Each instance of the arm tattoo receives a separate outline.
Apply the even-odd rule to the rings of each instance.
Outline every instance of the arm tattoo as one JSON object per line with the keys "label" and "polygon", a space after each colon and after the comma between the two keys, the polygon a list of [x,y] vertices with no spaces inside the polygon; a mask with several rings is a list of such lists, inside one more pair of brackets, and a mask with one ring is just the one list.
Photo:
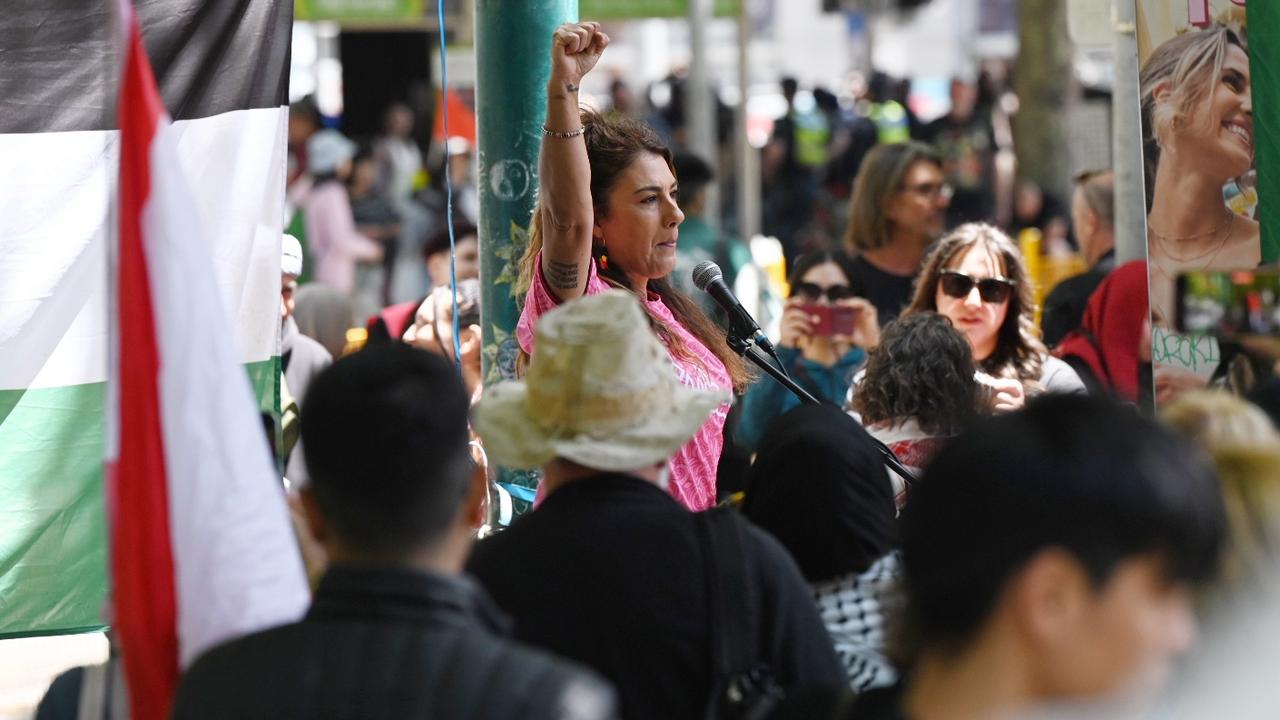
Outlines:
{"label": "arm tattoo", "polygon": [[577,262],[562,262],[554,260],[548,260],[544,265],[544,275],[549,284],[555,289],[562,290],[574,289],[578,287],[580,269]]}
{"label": "arm tattoo", "polygon": [[571,83],[566,83],[566,90],[570,93],[577,93],[579,89],[578,85]]}

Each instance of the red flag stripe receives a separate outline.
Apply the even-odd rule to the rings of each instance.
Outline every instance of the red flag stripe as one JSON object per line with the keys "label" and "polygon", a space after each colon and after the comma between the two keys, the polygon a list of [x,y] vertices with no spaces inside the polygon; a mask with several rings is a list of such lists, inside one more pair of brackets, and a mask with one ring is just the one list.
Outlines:
{"label": "red flag stripe", "polygon": [[126,667],[132,716],[140,720],[166,719],[179,676],[176,599],[159,391],[160,358],[143,235],[143,213],[151,192],[151,149],[164,111],[133,13],[127,11],[124,20],[129,33],[118,115],[120,130],[119,237],[117,303],[119,342],[119,453],[111,474],[113,517],[111,535],[114,622]]}

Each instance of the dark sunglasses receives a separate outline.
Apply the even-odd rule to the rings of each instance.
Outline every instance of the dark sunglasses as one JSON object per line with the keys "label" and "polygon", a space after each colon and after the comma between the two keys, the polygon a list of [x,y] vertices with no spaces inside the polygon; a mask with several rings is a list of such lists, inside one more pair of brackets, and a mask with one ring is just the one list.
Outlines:
{"label": "dark sunglasses", "polygon": [[978,288],[980,297],[983,302],[994,304],[1002,303],[1009,299],[1014,288],[1014,282],[1004,278],[986,278],[978,280],[965,274],[953,271],[945,271],[940,274],[940,287],[945,294],[953,298],[962,299],[967,297],[976,284]]}
{"label": "dark sunglasses", "polygon": [[851,287],[847,285],[835,285],[824,288],[814,283],[801,282],[795,284],[792,289],[792,296],[797,296],[812,301],[816,301],[824,296],[831,302],[851,298],[855,296]]}

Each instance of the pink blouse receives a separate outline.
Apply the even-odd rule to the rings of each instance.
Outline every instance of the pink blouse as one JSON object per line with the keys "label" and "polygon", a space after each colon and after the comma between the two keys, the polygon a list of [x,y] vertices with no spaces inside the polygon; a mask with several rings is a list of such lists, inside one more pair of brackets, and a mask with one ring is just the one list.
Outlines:
{"label": "pink blouse", "polygon": [[[671,458],[668,490],[675,499],[690,510],[698,511],[713,507],[716,501],[716,473],[723,446],[723,428],[730,405],[726,403],[717,408],[693,437]],[[697,389],[730,389],[732,385],[730,376],[721,361],[699,340],[674,318],[671,312],[656,295],[650,294],[645,302],[649,314],[671,329],[699,360],[695,362],[671,355],[677,377],[682,384]],[[559,301],[546,285],[541,272],[541,255],[538,255],[533,273],[534,279],[527,296],[516,330],[517,341],[522,349],[532,357],[534,349],[534,328],[541,315],[559,305]],[[598,294],[610,289],[609,285],[598,277],[594,259],[590,264],[588,279],[584,295]]]}

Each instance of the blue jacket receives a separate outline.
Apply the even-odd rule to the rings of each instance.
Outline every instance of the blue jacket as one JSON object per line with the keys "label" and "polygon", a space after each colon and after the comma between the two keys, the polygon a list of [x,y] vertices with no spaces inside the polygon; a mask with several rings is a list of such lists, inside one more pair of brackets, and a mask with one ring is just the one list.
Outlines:
{"label": "blue jacket", "polygon": [[[777,353],[782,365],[796,382],[820,400],[843,406],[854,374],[865,359],[865,352],[859,347],[852,348],[830,368],[805,358],[798,349],[778,346]],[[757,379],[744,396],[735,435],[737,443],[745,449],[754,452],[767,427],[772,420],[800,404],[800,400],[779,382],[766,375]]]}

